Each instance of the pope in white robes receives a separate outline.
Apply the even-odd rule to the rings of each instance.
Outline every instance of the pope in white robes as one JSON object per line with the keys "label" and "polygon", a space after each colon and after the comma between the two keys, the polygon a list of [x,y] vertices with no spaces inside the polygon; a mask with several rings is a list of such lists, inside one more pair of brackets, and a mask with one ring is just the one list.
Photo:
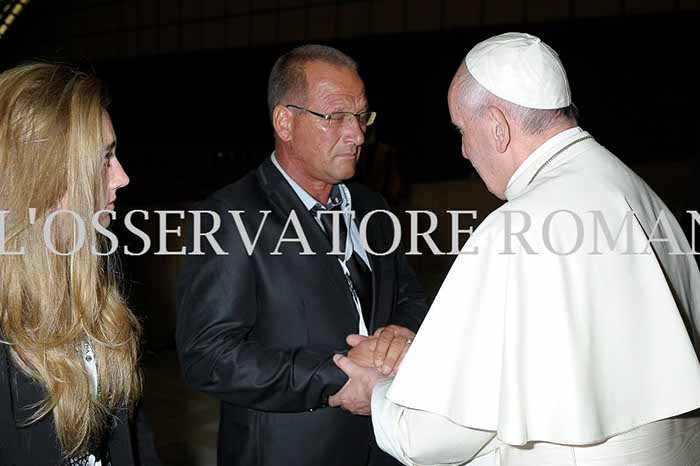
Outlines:
{"label": "pope in white robes", "polygon": [[694,411],[700,407],[700,369],[697,333],[700,326],[700,275],[691,248],[673,215],[647,184],[578,125],[566,74],[556,53],[536,37],[512,32],[488,39],[471,50],[455,76],[448,94],[451,117],[462,134],[462,149],[492,193],[508,201],[485,219],[462,249],[393,381],[340,355],[336,362],[358,386],[330,400],[353,411],[359,393],[371,394],[371,410],[378,445],[406,465],[466,464],[481,465],[567,466],[644,465],[685,466],[700,464],[700,418]]}

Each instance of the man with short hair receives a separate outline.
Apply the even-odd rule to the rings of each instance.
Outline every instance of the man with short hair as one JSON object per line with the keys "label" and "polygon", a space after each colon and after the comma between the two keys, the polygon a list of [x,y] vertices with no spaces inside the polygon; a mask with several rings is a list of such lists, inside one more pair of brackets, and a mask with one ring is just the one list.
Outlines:
{"label": "man with short hair", "polygon": [[[213,237],[228,255],[221,255],[204,240],[203,255],[189,256],[178,278],[178,306],[177,345],[185,378],[191,385],[222,400],[219,440],[219,465],[224,466],[348,466],[396,464],[395,460],[376,447],[370,420],[326,405],[329,397],[345,387],[348,377],[333,364],[333,354],[348,352],[354,358],[391,375],[407,349],[427,310],[421,289],[402,252],[380,255],[392,248],[392,224],[386,216],[378,213],[368,222],[364,242],[357,224],[370,212],[388,208],[380,196],[357,184],[345,183],[354,173],[366,131],[377,115],[370,111],[355,61],[331,47],[312,45],[292,50],[277,61],[270,74],[268,100],[275,137],[275,151],[258,169],[212,195],[201,208],[218,214],[222,222]],[[351,349],[345,341],[349,334],[361,334],[370,338]],[[215,225],[203,221],[201,232],[210,231]]]}
{"label": "man with short hair", "polygon": [[369,397],[378,445],[408,466],[436,464],[598,466],[633,464],[676,466],[698,465],[700,456],[700,364],[697,357],[700,308],[700,273],[681,229],[661,200],[639,177],[578,126],[566,75],[557,54],[539,39],[526,34],[510,33],[490,38],[472,49],[454,77],[447,96],[451,117],[462,136],[462,155],[470,160],[490,191],[507,202],[484,220],[458,256],[393,382],[375,370],[361,367],[345,356],[334,357],[351,379],[351,387],[331,399],[331,405],[358,406]]}

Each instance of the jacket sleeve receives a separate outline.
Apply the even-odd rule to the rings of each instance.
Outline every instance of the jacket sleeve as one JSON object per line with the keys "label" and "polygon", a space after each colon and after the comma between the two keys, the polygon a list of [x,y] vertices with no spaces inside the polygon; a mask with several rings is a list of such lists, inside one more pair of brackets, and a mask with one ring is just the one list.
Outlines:
{"label": "jacket sleeve", "polygon": [[427,313],[428,309],[423,289],[419,283],[415,273],[410,266],[406,258],[404,249],[400,246],[397,250],[395,259],[396,263],[398,286],[398,293],[395,311],[391,319],[391,323],[403,326],[417,333]]}
{"label": "jacket sleeve", "polygon": [[[395,263],[395,268],[397,275],[397,285],[398,285],[396,306],[389,323],[408,328],[414,332],[417,332],[425,317],[428,311],[428,306],[426,300],[424,291],[417,278],[415,273],[409,264],[405,254],[405,249],[401,243],[393,254]],[[383,198],[381,209],[390,210],[388,205]],[[386,224],[385,228],[392,229],[392,225]]]}
{"label": "jacket sleeve", "polygon": [[[215,212],[221,219],[220,228],[212,236],[227,255],[217,254],[211,243],[202,237],[202,255],[192,255],[192,237],[183,267],[178,275],[176,343],[185,380],[195,388],[235,405],[264,411],[297,412],[325,406],[328,398],[345,384],[347,377],[332,361],[334,352],[310,348],[273,348],[251,338],[250,333],[255,325],[258,306],[255,270],[237,229],[223,202],[211,200],[202,209]],[[202,215],[202,233],[212,229],[211,215]],[[249,234],[253,239],[257,226]]]}

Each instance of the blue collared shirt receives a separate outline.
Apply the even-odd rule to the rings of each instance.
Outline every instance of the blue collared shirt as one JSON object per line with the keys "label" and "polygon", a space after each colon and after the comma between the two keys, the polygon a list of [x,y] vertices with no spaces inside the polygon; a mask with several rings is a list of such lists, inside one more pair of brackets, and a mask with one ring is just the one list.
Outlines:
{"label": "blue collared shirt", "polygon": [[[277,160],[274,151],[270,159],[284,177],[307,209],[310,210],[321,204],[308,193],[286,173]],[[366,251],[363,246],[358,228],[356,222],[351,221],[349,227],[351,242],[353,249],[371,270],[371,266]],[[350,210],[351,206],[351,197],[348,189],[338,189],[341,198],[340,201],[342,206],[341,210],[344,211]],[[319,225],[323,226],[318,218],[314,214],[314,217]],[[341,182],[338,186],[344,186]]]}

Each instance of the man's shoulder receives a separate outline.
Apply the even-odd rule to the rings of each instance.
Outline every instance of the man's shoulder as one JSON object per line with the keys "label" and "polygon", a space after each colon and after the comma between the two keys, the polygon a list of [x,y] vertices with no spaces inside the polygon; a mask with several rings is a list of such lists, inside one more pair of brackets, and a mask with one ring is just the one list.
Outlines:
{"label": "man's shoulder", "polygon": [[353,205],[361,205],[369,210],[384,209],[388,206],[381,194],[358,182],[354,181],[350,181],[345,183],[352,196]]}
{"label": "man's shoulder", "polygon": [[265,196],[264,192],[261,188],[256,176],[256,170],[252,170],[236,181],[221,188],[209,195],[202,201],[198,204],[198,208],[223,208],[231,210],[243,210],[260,206],[265,204]]}

